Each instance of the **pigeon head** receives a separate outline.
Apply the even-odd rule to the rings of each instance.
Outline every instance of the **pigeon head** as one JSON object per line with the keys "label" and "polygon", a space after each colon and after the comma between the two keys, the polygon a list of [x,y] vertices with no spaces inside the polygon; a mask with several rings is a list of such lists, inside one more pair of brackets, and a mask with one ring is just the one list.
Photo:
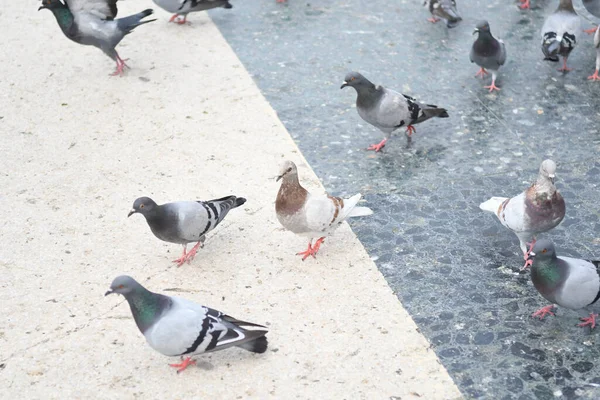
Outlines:
{"label": "pigeon head", "polygon": [[534,259],[538,261],[544,261],[556,258],[556,254],[554,244],[550,240],[546,239],[539,239],[535,244],[531,251],[529,252],[528,259]]}
{"label": "pigeon head", "polygon": [[294,177],[297,179],[297,168],[295,164],[291,161],[287,160],[289,161],[285,161],[281,167],[279,174],[276,179],[276,181],[286,178],[288,179]]}
{"label": "pigeon head", "polygon": [[553,184],[554,183],[556,170],[556,166],[555,162],[549,159],[545,159],[542,163],[540,167],[539,174],[543,177],[550,180]]}
{"label": "pigeon head", "polygon": [[44,9],[50,9],[50,10],[59,8],[63,8],[65,7],[63,3],[59,0],[43,0],[41,5],[38,9],[38,11]]}
{"label": "pigeon head", "polygon": [[135,200],[131,211],[129,212],[128,217],[136,213],[139,213],[146,216],[152,213],[158,206],[152,199],[148,197],[141,197]]}
{"label": "pigeon head", "polygon": [[348,86],[356,88],[363,86],[372,86],[373,84],[361,74],[353,71],[348,73],[345,77],[344,82],[340,89],[342,89]]}
{"label": "pigeon head", "polygon": [[105,293],[105,296],[112,294],[119,294],[127,296],[142,287],[136,280],[131,277],[126,275],[122,275],[114,279],[110,287],[110,290]]}
{"label": "pigeon head", "polygon": [[473,33],[473,34],[478,33],[487,32],[485,33],[490,33],[490,28],[489,23],[485,20],[481,20],[483,21],[478,22]]}

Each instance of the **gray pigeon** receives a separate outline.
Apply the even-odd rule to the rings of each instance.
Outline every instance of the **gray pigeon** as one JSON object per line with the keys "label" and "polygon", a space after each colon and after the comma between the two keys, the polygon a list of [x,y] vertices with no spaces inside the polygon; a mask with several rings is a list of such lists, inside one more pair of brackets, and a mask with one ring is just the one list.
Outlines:
{"label": "gray pigeon", "polygon": [[544,60],[559,62],[559,56],[563,56],[563,67],[557,70],[561,72],[567,72],[571,70],[567,66],[567,60],[570,53],[576,45],[576,36],[580,30],[580,21],[578,16],[573,7],[572,0],[560,0],[558,8],[545,20],[541,33],[542,41],[542,51],[545,57]]}
{"label": "gray pigeon", "polygon": [[597,81],[600,80],[599,72],[600,66],[600,26],[598,26],[595,33],[594,38],[594,46],[596,50],[596,61],[595,70],[594,74],[588,77],[588,81],[589,80]]}
{"label": "gray pigeon", "polygon": [[459,22],[462,21],[462,17],[458,13],[455,0],[425,0],[424,4],[429,10],[432,16],[432,17],[427,20],[432,23],[437,23],[441,18],[445,21],[448,28],[452,28],[458,25]]}
{"label": "gray pigeon", "polygon": [[[564,217],[566,208],[564,200],[562,196],[554,185],[556,165],[553,161],[548,159],[542,162],[539,170],[539,174],[535,183],[522,193],[512,198],[494,197],[479,205],[482,210],[494,213],[500,221],[502,225],[515,233],[519,239],[524,258],[528,261],[527,241],[532,240],[532,247],[538,234],[549,231],[561,223]],[[524,267],[530,265],[529,260]]]}
{"label": "gray pigeon", "polygon": [[195,303],[179,297],[172,297],[151,292],[129,276],[120,276],[115,278],[105,296],[114,293],[123,295],[128,302],[135,322],[151,347],[165,356],[181,356],[183,361],[179,364],[169,364],[180,372],[197,362],[190,357],[199,354],[217,351],[236,346],[255,353],[263,353],[267,350],[268,342],[266,336],[268,329],[264,326],[239,320],[216,310]]}
{"label": "gray pigeon", "polygon": [[[583,0],[583,4],[587,11],[595,17],[600,19],[600,0]],[[597,31],[597,27],[593,27],[595,28],[586,29],[583,31],[589,34],[593,34]]]}
{"label": "gray pigeon", "polygon": [[125,67],[128,67],[125,62],[118,54],[115,48],[123,38],[138,26],[155,20],[141,21],[153,13],[153,9],[147,9],[137,14],[122,18],[114,19],[117,14],[117,0],[65,0],[65,5],[59,0],[42,0],[42,6],[37,10],[48,9],[52,12],[65,36],[75,42],[84,45],[91,45],[100,49],[117,64],[115,72],[111,75],[122,75]]}
{"label": "gray pigeon", "polygon": [[378,144],[371,145],[368,149],[378,152],[384,147],[392,132],[401,127],[406,126],[408,137],[416,131],[413,125],[420,123],[434,117],[445,118],[449,117],[447,111],[434,105],[419,103],[414,98],[380,86],[376,86],[358,72],[350,72],[346,76],[341,89],[349,86],[354,88],[357,93],[356,105],[358,113],[362,119],[384,132],[387,136]]}
{"label": "gray pigeon", "polygon": [[[244,197],[228,196],[223,198],[206,201],[180,201],[158,205],[151,199],[147,197],[142,197],[135,200],[132,210],[128,213],[128,217],[136,213],[143,214],[151,230],[156,237],[164,241],[183,245],[183,255],[178,259],[173,261],[180,266],[187,261],[189,263],[194,257],[198,249],[205,240],[205,235],[216,227],[225,217],[231,209],[241,206],[247,201]],[[198,242],[187,254],[187,243]]]}
{"label": "gray pigeon", "polygon": [[[191,12],[197,12],[219,7],[227,9],[231,9],[232,7],[228,0],[153,0],[153,2],[165,10],[175,14],[170,18],[169,22],[175,22],[179,24],[185,24],[187,21],[187,14]],[[178,18],[181,16],[183,17],[182,19]]]}
{"label": "gray pigeon", "polygon": [[[540,239],[531,250],[529,257],[532,261],[531,270],[531,278],[535,287],[542,296],[554,304],[542,308],[534,313],[532,317],[544,318],[546,314],[555,315],[551,312],[555,304],[573,310],[578,310],[586,307],[596,302],[600,297],[600,277],[598,271],[600,261],[589,261],[567,257],[557,257],[553,243],[546,239]],[[593,330],[598,314],[590,313],[589,318],[581,318],[582,322],[579,326],[590,326]]]}
{"label": "gray pigeon", "polygon": [[476,76],[481,75],[482,79],[487,72],[486,69],[492,71],[492,82],[490,86],[484,86],[491,92],[494,90],[501,90],[495,84],[498,69],[505,63],[506,57],[506,52],[504,43],[500,40],[498,40],[492,36],[489,25],[487,21],[481,21],[476,26],[474,33],[478,33],[478,37],[473,44],[470,54],[470,61],[476,63],[480,68]]}

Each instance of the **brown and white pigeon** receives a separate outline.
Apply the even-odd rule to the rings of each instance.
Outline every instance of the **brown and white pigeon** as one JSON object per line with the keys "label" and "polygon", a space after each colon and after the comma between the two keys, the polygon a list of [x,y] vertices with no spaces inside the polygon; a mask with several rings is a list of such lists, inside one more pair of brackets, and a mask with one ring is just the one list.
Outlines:
{"label": "brown and white pigeon", "polygon": [[[600,278],[598,270],[600,266],[600,261],[590,261],[567,257],[557,257],[553,243],[546,239],[541,239],[535,243],[528,257],[532,260],[531,269],[531,278],[535,287],[542,296],[553,304],[542,308],[531,315],[543,319],[547,314],[552,315],[554,304],[573,310],[578,310],[586,307],[596,302],[600,297]],[[590,313],[589,318],[581,318],[582,323],[578,326],[590,326],[593,330],[598,314]]]}
{"label": "brown and white pigeon", "polygon": [[182,298],[154,293],[148,290],[131,277],[126,275],[115,278],[105,296],[112,294],[122,294],[129,304],[134,320],[150,347],[166,356],[182,356],[182,363],[169,365],[176,368],[178,373],[197,362],[190,357],[199,354],[217,351],[232,347],[239,347],[254,353],[263,353],[267,350],[268,342],[266,336],[268,329],[264,326],[239,320],[223,313]]}
{"label": "brown and white pigeon", "polygon": [[[514,232],[519,239],[522,251],[527,261],[527,242],[532,241],[531,247],[535,242],[536,236],[540,233],[546,232],[559,225],[565,215],[565,201],[554,184],[556,168],[554,161],[547,159],[542,162],[539,170],[539,174],[535,183],[522,193],[512,198],[494,197],[479,205],[482,210],[494,213],[505,227]],[[532,263],[528,260],[525,267]]]}
{"label": "brown and white pigeon", "polygon": [[[311,256],[315,257],[326,236],[330,235],[346,219],[352,217],[367,216],[373,214],[372,210],[366,207],[356,207],[362,195],[357,194],[348,199],[344,199],[327,195],[313,195],[300,185],[296,165],[290,161],[286,161],[281,168],[277,181],[282,180],[281,186],[277,195],[275,206],[277,218],[284,228],[298,235],[309,238],[308,250],[296,254],[303,256],[302,261]],[[316,242],[312,245],[313,238],[318,238]]]}
{"label": "brown and white pigeon", "polygon": [[596,29],[593,42],[596,50],[596,61],[595,70],[594,74],[588,77],[588,80],[596,81],[600,80],[599,72],[600,68],[600,27],[599,25]]}

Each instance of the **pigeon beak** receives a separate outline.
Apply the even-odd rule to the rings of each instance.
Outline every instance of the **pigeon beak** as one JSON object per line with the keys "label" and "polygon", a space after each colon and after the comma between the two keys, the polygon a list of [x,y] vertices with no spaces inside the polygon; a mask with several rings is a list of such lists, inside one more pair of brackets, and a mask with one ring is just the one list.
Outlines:
{"label": "pigeon beak", "polygon": [[282,179],[283,175],[283,174],[276,177],[276,182],[277,182]]}
{"label": "pigeon beak", "polygon": [[39,7],[38,10],[39,11],[46,8],[46,7],[42,5],[42,6]]}
{"label": "pigeon beak", "polygon": [[533,251],[530,251],[528,254],[528,260],[529,260],[533,259],[536,255]]}
{"label": "pigeon beak", "polygon": [[341,86],[340,89],[342,89],[346,87],[347,85],[348,87],[348,84],[345,80],[344,82]]}
{"label": "pigeon beak", "polygon": [[474,34],[479,32],[479,29],[475,29],[473,32],[473,36]]}
{"label": "pigeon beak", "polygon": [[110,290],[106,292],[105,295],[106,296],[110,294],[112,294],[116,292]]}
{"label": "pigeon beak", "polygon": [[554,184],[555,179],[555,175],[553,174],[551,174],[548,176],[551,181],[552,184]]}
{"label": "pigeon beak", "polygon": [[133,209],[128,213],[127,217],[129,217],[137,212],[137,211]]}

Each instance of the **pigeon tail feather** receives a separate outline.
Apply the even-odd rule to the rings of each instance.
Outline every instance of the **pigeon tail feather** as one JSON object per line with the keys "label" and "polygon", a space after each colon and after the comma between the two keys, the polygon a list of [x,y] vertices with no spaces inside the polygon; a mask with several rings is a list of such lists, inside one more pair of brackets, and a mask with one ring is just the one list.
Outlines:
{"label": "pigeon tail feather", "polygon": [[148,20],[143,22],[142,19],[154,13],[152,9],[147,9],[139,13],[126,17],[118,19],[117,23],[120,30],[127,34],[131,33],[135,28],[146,23],[156,21],[156,19]]}
{"label": "pigeon tail feather", "polygon": [[484,211],[493,212],[491,213],[497,214],[499,208],[502,204],[503,202],[507,200],[507,198],[499,197],[493,197],[491,198],[485,202],[480,204],[480,209]]}
{"label": "pigeon tail feather", "polygon": [[427,119],[435,117],[442,118],[448,118],[449,116],[446,109],[437,107],[438,106],[432,105],[425,105],[429,108],[423,108],[422,111],[426,118]]}
{"label": "pigeon tail feather", "polygon": [[366,207],[356,207],[352,209],[348,215],[348,217],[355,217],[368,216],[373,214],[373,212],[370,208]]}
{"label": "pigeon tail feather", "polygon": [[262,354],[262,353],[266,352],[268,345],[268,340],[264,335],[258,338],[241,344],[237,346],[251,352],[256,353]]}

